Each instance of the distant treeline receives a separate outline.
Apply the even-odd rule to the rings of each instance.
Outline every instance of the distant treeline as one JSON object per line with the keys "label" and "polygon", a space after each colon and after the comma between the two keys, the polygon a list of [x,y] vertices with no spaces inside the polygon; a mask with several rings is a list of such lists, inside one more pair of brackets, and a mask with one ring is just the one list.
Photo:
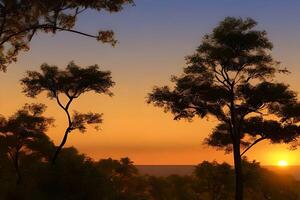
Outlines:
{"label": "distant treeline", "polygon": [[[123,158],[119,160],[105,159],[94,161],[86,156],[81,154],[74,148],[64,148],[56,164],[53,166],[47,157],[49,150],[44,148],[37,151],[22,151],[19,156],[19,177],[17,176],[14,164],[8,154],[1,155],[0,193],[1,199],[15,200],[131,200],[229,200],[234,198],[234,173],[233,169],[229,164],[205,161],[195,167],[193,174],[189,176],[184,176],[174,175],[163,177],[144,175],[139,174],[137,169],[129,158]],[[256,162],[250,162],[245,159],[243,162],[244,170],[245,192],[245,199],[252,199],[293,200],[300,199],[300,182],[296,181],[292,176],[280,175],[263,168]],[[1,143],[2,150],[5,149],[5,144]]]}

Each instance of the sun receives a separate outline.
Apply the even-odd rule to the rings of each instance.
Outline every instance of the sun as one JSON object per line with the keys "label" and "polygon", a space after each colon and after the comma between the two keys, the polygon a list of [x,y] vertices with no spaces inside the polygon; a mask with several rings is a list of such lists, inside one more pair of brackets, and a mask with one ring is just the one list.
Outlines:
{"label": "sun", "polygon": [[277,166],[284,167],[288,166],[288,162],[285,160],[280,160],[280,162],[279,160],[277,164],[279,165]]}

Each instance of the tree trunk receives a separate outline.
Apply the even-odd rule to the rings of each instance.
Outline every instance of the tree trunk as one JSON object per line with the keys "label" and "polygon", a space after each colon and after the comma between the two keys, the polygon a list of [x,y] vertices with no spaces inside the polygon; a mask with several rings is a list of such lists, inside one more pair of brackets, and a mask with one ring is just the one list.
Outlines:
{"label": "tree trunk", "polygon": [[243,200],[243,183],[242,164],[240,152],[240,131],[237,125],[237,121],[238,121],[236,112],[235,101],[234,85],[232,85],[231,88],[231,100],[230,105],[231,125],[230,123],[231,131],[230,129],[231,133],[233,147],[234,159],[235,180],[235,200]]}
{"label": "tree trunk", "polygon": [[54,155],[52,160],[52,164],[55,164],[55,160],[56,161],[59,154],[65,144],[67,140],[68,135],[70,132],[71,131],[70,128],[67,128],[64,135],[63,140],[62,139],[61,143],[57,148]]}
{"label": "tree trunk", "polygon": [[243,181],[242,166],[242,162],[240,154],[240,144],[239,137],[238,139],[236,135],[236,138],[233,144],[234,152],[234,160],[235,178],[235,200],[243,200]]}

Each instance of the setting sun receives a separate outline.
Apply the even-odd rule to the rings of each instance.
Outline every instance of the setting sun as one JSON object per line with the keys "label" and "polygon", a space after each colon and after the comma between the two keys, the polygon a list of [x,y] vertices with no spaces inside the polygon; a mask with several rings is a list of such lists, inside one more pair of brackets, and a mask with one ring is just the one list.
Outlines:
{"label": "setting sun", "polygon": [[277,164],[279,165],[277,166],[284,167],[288,166],[288,162],[285,160],[280,160],[280,162],[279,160]]}

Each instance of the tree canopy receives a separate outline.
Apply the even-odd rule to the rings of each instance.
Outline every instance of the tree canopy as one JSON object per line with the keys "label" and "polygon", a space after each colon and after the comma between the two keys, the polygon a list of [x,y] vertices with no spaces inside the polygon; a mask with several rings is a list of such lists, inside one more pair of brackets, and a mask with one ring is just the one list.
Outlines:
{"label": "tree canopy", "polygon": [[[269,139],[273,142],[291,142],[296,140],[299,135],[299,105],[296,92],[292,91],[287,84],[275,82],[275,76],[279,73],[288,73],[288,69],[280,67],[280,63],[273,59],[271,52],[273,46],[267,37],[266,31],[256,30],[257,22],[250,18],[244,19],[231,17],[227,17],[209,34],[204,36],[202,42],[193,55],[186,57],[187,65],[184,69],[184,73],[180,76],[175,76],[171,79],[175,86],[171,89],[169,86],[155,87],[148,97],[148,102],[174,114],[176,119],[186,118],[190,120],[196,116],[201,117],[212,116],[218,119],[220,123],[206,141],[209,145],[228,150],[234,150],[235,166],[238,179],[236,185],[241,187],[241,159],[240,146],[251,147],[252,142],[256,143],[264,139]],[[242,200],[242,192],[240,187],[236,199]]]}
{"label": "tree canopy", "polygon": [[28,51],[30,42],[36,33],[41,32],[54,34],[59,31],[65,31],[93,38],[104,43],[108,43],[115,45],[117,41],[114,37],[114,34],[112,30],[101,30],[96,34],[90,34],[74,29],[76,22],[78,19],[79,15],[89,9],[99,11],[118,12],[122,10],[126,4],[134,5],[132,0],[55,0],[1,0],[0,3],[0,70],[5,70],[10,63],[15,62],[20,51]]}
{"label": "tree canopy", "polygon": [[[56,66],[51,66],[47,64],[41,65],[41,72],[33,71],[28,71],[27,76],[22,79],[21,83],[23,86],[23,92],[30,97],[35,97],[45,91],[50,99],[55,99],[59,106],[66,114],[68,122],[68,126],[65,131],[63,139],[54,156],[53,160],[54,162],[59,152],[66,142],[69,133],[74,130],[78,130],[81,132],[86,132],[86,124],[95,125],[95,128],[98,129],[98,124],[102,123],[102,114],[90,112],[88,113],[80,113],[75,111],[73,115],[70,114],[69,108],[72,102],[83,94],[92,91],[98,94],[105,94],[111,96],[114,94],[109,90],[115,84],[112,80],[110,71],[101,71],[97,65],[90,66],[83,68],[72,62],[67,65],[66,70],[61,70]],[[63,95],[67,98],[67,102],[65,104],[61,101]]]}
{"label": "tree canopy", "polygon": [[3,117],[1,118],[0,133],[0,137],[2,145],[5,148],[3,152],[7,152],[8,156],[14,167],[16,171],[17,177],[17,182],[20,182],[21,178],[20,165],[20,157],[26,154],[33,154],[41,159],[49,159],[49,153],[54,147],[45,133],[50,125],[53,123],[53,119],[44,117],[43,114],[45,110],[45,105],[41,104],[26,104],[23,108],[19,110],[13,115],[7,119]]}

